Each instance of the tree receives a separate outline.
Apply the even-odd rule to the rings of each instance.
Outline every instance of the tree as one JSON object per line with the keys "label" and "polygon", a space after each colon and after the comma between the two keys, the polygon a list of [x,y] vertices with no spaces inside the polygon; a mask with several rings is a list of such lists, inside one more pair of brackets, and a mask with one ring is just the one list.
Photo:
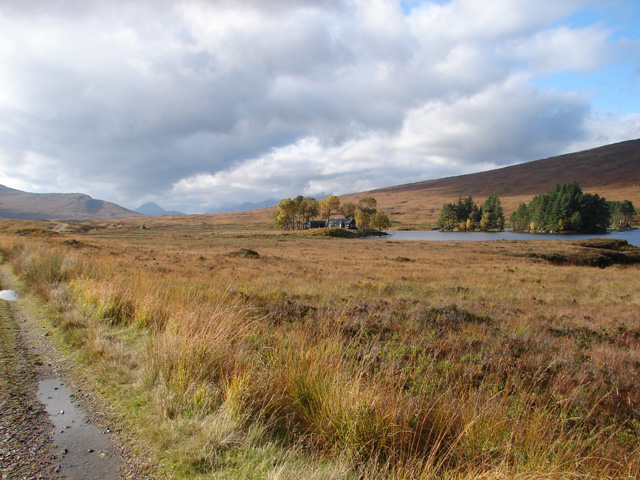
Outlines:
{"label": "tree", "polygon": [[303,223],[307,223],[310,219],[319,215],[320,211],[320,206],[316,199],[311,197],[305,197],[301,203],[300,208],[300,212],[302,217]]}
{"label": "tree", "polygon": [[351,202],[346,202],[341,205],[339,210],[341,214],[345,217],[350,218],[354,218],[357,208],[356,204],[355,204]]}
{"label": "tree", "polygon": [[481,209],[482,225],[483,229],[494,230],[504,230],[505,219],[501,204],[497,194],[493,193],[487,198]]}
{"label": "tree", "polygon": [[449,203],[445,203],[441,209],[438,221],[438,229],[446,231],[450,231],[456,228],[457,224],[459,223],[458,219],[457,214],[453,205]]}
{"label": "tree", "polygon": [[628,200],[623,200],[621,207],[621,211],[624,223],[626,227],[631,227],[631,222],[633,218],[636,213],[636,211],[632,202]]}
{"label": "tree", "polygon": [[[584,193],[576,182],[571,182],[561,185],[556,185],[543,194],[539,194],[534,197],[527,207],[528,213],[528,220],[532,231],[544,232],[599,233],[604,232],[609,225],[621,219],[614,216],[619,213],[622,205],[617,202],[609,202],[595,194]],[[520,220],[524,226],[524,210],[522,206],[511,216],[514,229]]]}
{"label": "tree", "polygon": [[277,227],[287,230],[292,230],[296,228],[296,221],[297,205],[296,201],[286,197],[279,202],[274,213],[274,222]]}
{"label": "tree", "polygon": [[610,227],[618,229],[627,229],[631,227],[631,222],[636,212],[632,202],[628,200],[622,201],[624,202],[612,201],[607,202],[610,212]]}
{"label": "tree", "polygon": [[474,230],[479,226],[480,218],[480,212],[471,195],[465,198],[459,197],[458,201],[452,204],[448,203],[443,205],[438,222],[438,228],[442,230],[457,230],[455,229],[470,231]]}
{"label": "tree", "polygon": [[382,231],[391,228],[391,222],[389,218],[385,212],[381,211],[377,211],[374,215],[371,216],[370,221],[370,227],[376,230]]}
{"label": "tree", "polygon": [[320,202],[320,210],[322,218],[326,218],[328,222],[332,214],[337,212],[340,206],[340,201],[338,197],[331,195]]}
{"label": "tree", "polygon": [[490,229],[490,213],[491,212],[487,211],[482,214],[482,217],[480,221],[480,227],[482,230],[486,230]]}
{"label": "tree", "polygon": [[583,194],[580,204],[580,211],[582,218],[582,227],[585,232],[596,233],[604,233],[609,225],[610,221],[610,216],[609,207],[605,199],[596,194]]}
{"label": "tree", "polygon": [[478,225],[479,217],[479,213],[478,208],[473,199],[471,195],[466,198],[459,197],[458,202],[452,205],[456,213],[459,223],[465,223],[466,226],[466,220],[470,219],[472,226]]}
{"label": "tree", "polygon": [[295,205],[294,220],[295,224],[293,229],[301,229],[303,224],[302,209],[302,205],[304,201],[304,197],[302,195],[298,195],[293,201]]}
{"label": "tree", "polygon": [[295,199],[287,198],[280,200],[273,215],[274,223],[276,227],[288,230],[300,229],[304,228],[304,224],[312,218],[319,214],[319,204],[314,198],[310,197],[297,196]]}
{"label": "tree", "polygon": [[570,221],[569,222],[569,226],[571,231],[578,232],[582,230],[583,226],[582,216],[579,211],[576,211],[571,217]]}
{"label": "tree", "polygon": [[359,230],[363,230],[369,228],[370,222],[370,214],[364,211],[360,210],[356,212],[355,216],[356,226]]}
{"label": "tree", "polygon": [[371,215],[375,214],[377,211],[377,200],[372,197],[365,197],[360,199],[357,206],[359,210]]}
{"label": "tree", "polygon": [[525,231],[529,228],[530,224],[529,219],[529,210],[526,204],[523,201],[511,215],[510,220],[512,227],[515,231]]}

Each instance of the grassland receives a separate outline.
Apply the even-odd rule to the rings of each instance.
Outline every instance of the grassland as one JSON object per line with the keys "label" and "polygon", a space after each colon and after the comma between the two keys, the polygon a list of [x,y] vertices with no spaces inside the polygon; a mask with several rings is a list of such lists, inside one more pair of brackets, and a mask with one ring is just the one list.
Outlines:
{"label": "grassland", "polygon": [[[370,479],[633,478],[640,477],[640,332],[637,252],[612,245],[599,248],[566,242],[440,243],[328,238],[268,231],[230,230],[193,223],[183,227],[156,224],[143,231],[131,223],[112,229],[94,224],[64,229],[55,234],[32,223],[22,229],[15,223],[0,238],[2,252],[33,293],[45,299],[59,340],[70,346],[79,364],[91,372],[102,394],[120,410],[123,422],[154,455],[168,478]],[[615,262],[606,268],[587,266],[605,250]]]}

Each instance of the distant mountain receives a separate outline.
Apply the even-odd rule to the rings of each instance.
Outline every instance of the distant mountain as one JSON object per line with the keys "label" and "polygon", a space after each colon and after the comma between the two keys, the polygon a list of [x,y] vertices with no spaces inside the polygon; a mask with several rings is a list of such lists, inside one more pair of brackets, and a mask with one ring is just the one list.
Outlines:
{"label": "distant mountain", "polygon": [[142,214],[152,216],[175,215],[184,215],[184,213],[176,211],[167,211],[157,204],[153,202],[148,202],[133,210]]}
{"label": "distant mountain", "polygon": [[219,208],[211,209],[205,213],[208,214],[247,211],[265,208],[277,205],[280,201],[277,199],[269,199],[254,203],[250,202],[246,202],[241,204],[231,204],[225,205]]}
{"label": "distant mountain", "polygon": [[103,220],[143,216],[139,213],[129,210],[111,202],[95,199],[85,194],[77,193],[64,194],[60,193],[37,194],[25,192],[0,185],[0,219],[12,219],[35,220],[39,219],[56,220],[82,220],[99,219]]}

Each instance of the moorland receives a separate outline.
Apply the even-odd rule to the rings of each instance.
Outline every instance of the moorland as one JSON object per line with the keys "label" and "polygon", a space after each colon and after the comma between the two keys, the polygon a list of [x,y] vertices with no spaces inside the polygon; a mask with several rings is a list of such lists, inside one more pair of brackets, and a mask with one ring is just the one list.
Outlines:
{"label": "moorland", "polygon": [[[374,197],[377,201],[377,208],[389,215],[395,229],[432,229],[436,227],[441,207],[445,204],[470,195],[481,205],[492,194],[497,194],[508,217],[522,202],[528,203],[537,195],[565,182],[577,182],[586,193],[599,195],[610,201],[630,201],[635,205],[640,205],[640,138],[582,151],[519,164],[482,172],[383,188],[364,192],[340,195],[341,203],[356,203],[364,197]],[[145,218],[140,214],[106,201],[98,200],[82,194],[38,194],[23,192],[0,185],[0,218],[30,220],[42,219],[57,220],[113,221],[117,219],[131,217]],[[182,224],[207,223],[228,229],[242,228],[265,229],[273,224],[275,206],[248,211],[186,216],[179,220]],[[152,221],[151,217],[146,217],[145,221]],[[172,220],[175,225],[179,216]],[[161,216],[160,223],[166,218]]]}
{"label": "moorland", "polygon": [[456,242],[452,243],[329,238],[318,232],[287,232],[212,223],[197,219],[163,218],[140,228],[140,220],[106,223],[3,222],[0,243],[2,255],[24,282],[24,293],[41,298],[54,332],[53,337],[114,407],[133,447],[152,456],[166,478],[378,479],[633,478],[640,477],[640,326],[639,251],[616,241]]}
{"label": "moorland", "polygon": [[[273,209],[210,215],[115,218],[129,215],[114,206],[79,194],[42,196],[0,187],[0,217],[24,219],[0,221],[0,254],[21,281],[20,294],[39,307],[52,341],[90,388],[112,407],[112,423],[130,449],[157,465],[157,478],[274,479],[588,479],[640,477],[640,399],[639,250],[612,239],[582,241],[406,242],[328,236],[328,230],[286,231],[273,229]],[[373,195],[397,229],[434,228],[442,205],[468,195],[481,202],[492,194],[499,195],[507,217],[522,203],[560,183],[578,181],[585,192],[640,205],[640,139],[492,171],[342,196],[343,203]],[[37,218],[76,218],[72,221],[28,220]]]}

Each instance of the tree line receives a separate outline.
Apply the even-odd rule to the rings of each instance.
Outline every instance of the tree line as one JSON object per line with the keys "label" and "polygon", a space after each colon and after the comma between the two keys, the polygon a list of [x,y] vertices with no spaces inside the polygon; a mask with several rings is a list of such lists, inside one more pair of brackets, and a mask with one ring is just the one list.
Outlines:
{"label": "tree line", "polygon": [[369,229],[384,230],[391,227],[391,221],[385,212],[377,210],[377,202],[375,198],[368,196],[359,200],[357,204],[350,202],[341,203],[339,198],[332,195],[318,202],[314,197],[305,197],[300,195],[293,199],[287,198],[280,200],[273,215],[275,227],[287,230],[304,229],[306,223],[315,218],[319,217],[327,222],[335,214],[342,215],[346,218],[354,218],[358,229],[363,230]]}
{"label": "tree line", "polygon": [[610,202],[596,194],[584,193],[577,182],[569,182],[552,188],[546,193],[536,195],[529,204],[521,203],[513,213],[510,218],[513,229],[517,231],[577,233],[601,233],[606,232],[607,228],[630,229],[630,223],[636,211],[631,201],[626,200],[622,202],[614,201]]}
{"label": "tree line", "polygon": [[495,193],[490,195],[481,207],[479,208],[470,194],[467,198],[460,197],[456,203],[445,203],[441,209],[438,221],[438,229],[445,231],[474,231],[478,230],[487,231],[500,231],[504,230],[505,218],[499,197]]}
{"label": "tree line", "polygon": [[[536,195],[529,204],[521,203],[510,217],[510,224],[514,231],[527,231],[541,233],[559,232],[564,233],[605,233],[607,228],[628,229],[636,212],[632,201],[608,201],[596,194],[584,193],[577,182],[569,182],[562,185],[556,185],[547,192]],[[444,204],[440,212],[437,228],[444,231],[503,231],[505,226],[505,218],[499,197],[494,193],[488,197],[484,204],[479,208],[470,194],[467,198],[459,197],[457,202]]]}

